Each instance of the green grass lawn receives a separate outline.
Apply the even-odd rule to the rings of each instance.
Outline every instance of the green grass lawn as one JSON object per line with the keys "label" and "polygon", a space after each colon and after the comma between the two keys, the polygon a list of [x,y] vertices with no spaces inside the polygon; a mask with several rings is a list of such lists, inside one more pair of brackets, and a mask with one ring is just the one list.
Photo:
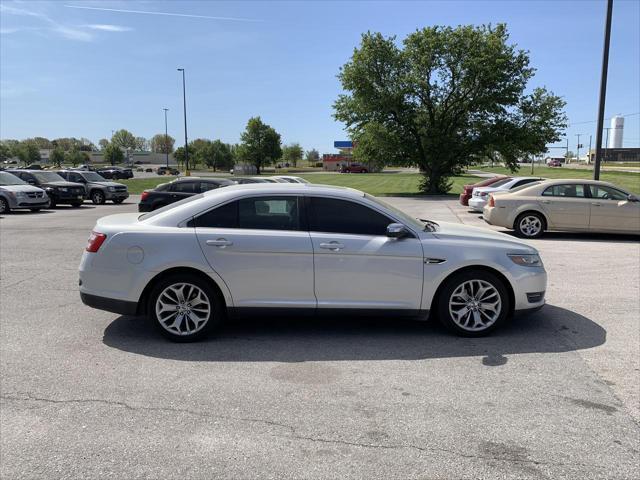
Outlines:
{"label": "green grass lawn", "polygon": [[[593,171],[589,169],[575,169],[559,167],[554,168],[535,165],[533,175],[551,179],[565,178],[570,179],[576,179],[580,178],[589,179],[593,179]],[[612,183],[619,186],[624,189],[637,194],[640,194],[640,173],[631,172],[601,171],[600,180]],[[524,176],[531,176],[531,170],[530,165],[521,168],[517,173],[513,174],[507,169],[503,167],[482,167],[476,169],[485,172],[490,172],[502,174]]]}
{"label": "green grass lawn", "polygon": [[135,178],[123,180],[114,180],[115,182],[120,183],[127,185],[130,194],[141,194],[144,190],[148,189],[152,189],[161,184],[169,182],[173,180],[178,177],[172,176],[158,176],[160,177],[140,178]]}

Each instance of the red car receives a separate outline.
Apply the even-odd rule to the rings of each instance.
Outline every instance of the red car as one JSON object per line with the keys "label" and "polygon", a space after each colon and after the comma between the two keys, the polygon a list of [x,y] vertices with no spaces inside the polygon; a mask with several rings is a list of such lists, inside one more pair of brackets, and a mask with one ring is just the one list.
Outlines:
{"label": "red car", "polygon": [[464,206],[468,206],[468,200],[472,197],[473,189],[477,187],[484,187],[489,186],[494,183],[507,177],[503,175],[499,175],[501,176],[492,177],[471,185],[464,185],[463,190],[459,197],[460,204]]}
{"label": "red car", "polygon": [[562,165],[560,161],[558,160],[552,160],[548,162],[547,166],[552,167],[561,167]]}
{"label": "red car", "polygon": [[358,163],[351,163],[350,165],[346,166],[347,165],[343,165],[337,170],[341,173],[368,173],[368,171],[366,167]]}

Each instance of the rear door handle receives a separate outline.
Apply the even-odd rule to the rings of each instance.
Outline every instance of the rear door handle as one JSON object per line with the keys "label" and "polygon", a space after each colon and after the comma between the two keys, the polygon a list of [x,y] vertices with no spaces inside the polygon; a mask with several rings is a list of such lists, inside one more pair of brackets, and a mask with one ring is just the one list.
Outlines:
{"label": "rear door handle", "polygon": [[207,239],[206,244],[210,246],[215,246],[223,248],[227,246],[229,246],[233,244],[233,242],[228,240],[224,238],[217,238],[219,239],[212,240],[208,240]]}
{"label": "rear door handle", "polygon": [[340,243],[335,241],[331,241],[331,242],[324,243],[320,243],[320,248],[324,249],[328,249],[333,251],[337,251],[343,249],[344,245]]}

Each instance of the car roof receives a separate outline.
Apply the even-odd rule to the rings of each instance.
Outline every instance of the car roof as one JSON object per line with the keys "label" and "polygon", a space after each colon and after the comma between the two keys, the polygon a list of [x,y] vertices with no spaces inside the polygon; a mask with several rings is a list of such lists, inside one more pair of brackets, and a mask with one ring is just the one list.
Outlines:
{"label": "car roof", "polygon": [[211,207],[247,196],[262,195],[303,195],[332,196],[350,199],[361,199],[366,195],[362,192],[353,188],[316,184],[282,183],[255,183],[251,184],[236,184],[199,194],[197,199],[183,204],[173,204],[173,207],[153,216],[148,220],[150,224],[172,226]]}

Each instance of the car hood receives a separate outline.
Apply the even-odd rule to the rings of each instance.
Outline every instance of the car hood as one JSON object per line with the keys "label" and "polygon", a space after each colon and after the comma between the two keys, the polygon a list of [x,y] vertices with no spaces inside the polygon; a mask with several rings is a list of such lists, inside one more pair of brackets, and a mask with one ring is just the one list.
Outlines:
{"label": "car hood", "polygon": [[42,190],[41,188],[30,185],[8,185],[4,186],[0,185],[0,189],[3,190],[11,192],[41,192]]}
{"label": "car hood", "polygon": [[494,246],[501,245],[514,253],[538,253],[536,249],[525,243],[509,235],[484,228],[464,225],[456,223],[442,222],[438,222],[439,228],[433,235],[437,238],[442,240],[463,241],[471,242],[475,244],[485,242]]}

